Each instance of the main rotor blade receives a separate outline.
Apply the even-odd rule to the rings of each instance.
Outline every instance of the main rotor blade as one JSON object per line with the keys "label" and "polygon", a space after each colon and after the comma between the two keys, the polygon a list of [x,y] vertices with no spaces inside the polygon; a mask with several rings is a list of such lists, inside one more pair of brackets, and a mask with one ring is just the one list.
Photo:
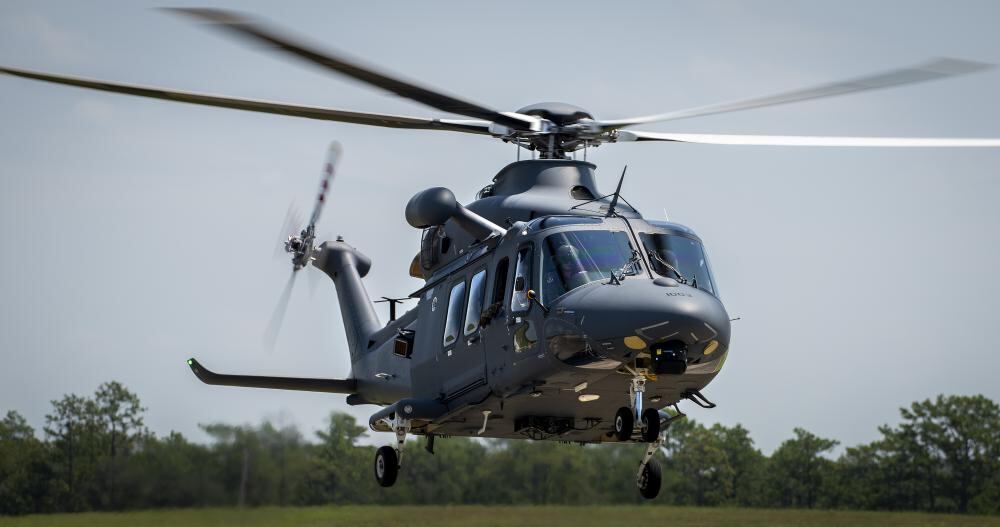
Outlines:
{"label": "main rotor blade", "polygon": [[48,82],[104,91],[194,104],[329,121],[333,121],[394,128],[444,130],[483,134],[489,134],[489,122],[464,120],[430,119],[384,114],[351,111],[231,97],[227,97],[138,85],[110,82],[71,76],[58,75],[19,69],[0,67],[0,73]]}
{"label": "main rotor blade", "polygon": [[605,131],[638,124],[683,119],[751,109],[835,96],[922,82],[977,72],[993,67],[992,64],[983,63],[951,58],[940,58],[912,67],[893,70],[866,76],[768,96],[715,104],[647,116],[616,120],[599,121],[598,126]]}
{"label": "main rotor blade", "polygon": [[829,147],[1000,147],[1000,138],[893,138],[889,137],[785,136],[716,134],[660,133],[622,130],[618,132],[617,140],[621,142],[640,141],[659,141],[727,145],[766,146],[806,146]]}
{"label": "main rotor blade", "polygon": [[475,103],[457,98],[432,89],[399,79],[392,75],[376,71],[328,50],[321,50],[240,14],[225,10],[206,8],[168,8],[168,10],[212,23],[239,36],[261,43],[267,44],[292,55],[363,82],[437,109],[447,112],[490,121],[517,130],[531,130],[537,119],[508,112],[502,113]]}

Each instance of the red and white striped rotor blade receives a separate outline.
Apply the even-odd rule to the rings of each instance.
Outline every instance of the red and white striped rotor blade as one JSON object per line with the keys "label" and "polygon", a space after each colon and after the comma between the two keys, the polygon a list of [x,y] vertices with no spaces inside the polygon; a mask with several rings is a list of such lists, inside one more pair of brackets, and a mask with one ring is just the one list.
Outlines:
{"label": "red and white striped rotor blade", "polygon": [[341,145],[335,141],[330,144],[327,154],[327,158],[325,163],[316,201],[309,223],[310,226],[315,226],[320,216],[321,210],[326,201],[328,193],[333,181],[335,175],[336,165],[342,154],[342,150]]}

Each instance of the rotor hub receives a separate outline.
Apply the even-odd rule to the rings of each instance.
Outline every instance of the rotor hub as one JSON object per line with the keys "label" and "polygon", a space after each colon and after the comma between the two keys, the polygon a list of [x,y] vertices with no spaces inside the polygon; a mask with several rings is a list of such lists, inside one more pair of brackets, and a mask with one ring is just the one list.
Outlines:
{"label": "rotor hub", "polygon": [[577,106],[566,103],[556,102],[543,102],[527,106],[517,110],[517,113],[539,117],[550,121],[558,126],[564,126],[577,123],[582,119],[593,119],[593,116],[586,110]]}

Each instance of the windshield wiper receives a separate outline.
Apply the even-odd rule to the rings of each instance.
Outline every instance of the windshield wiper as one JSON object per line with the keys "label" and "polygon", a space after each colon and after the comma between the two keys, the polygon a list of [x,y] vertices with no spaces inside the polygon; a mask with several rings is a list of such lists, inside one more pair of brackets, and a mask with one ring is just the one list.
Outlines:
{"label": "windshield wiper", "polygon": [[[612,284],[619,285],[626,275],[633,275],[637,273],[636,267],[640,260],[638,251],[633,249],[630,259],[622,266],[618,272],[612,272],[610,281],[607,283]],[[632,272],[627,272],[630,268]]]}
{"label": "windshield wiper", "polygon": [[678,269],[666,261],[656,253],[652,251],[647,251],[647,254],[650,258],[655,260],[677,276],[679,282],[686,285],[688,281],[681,273]]}

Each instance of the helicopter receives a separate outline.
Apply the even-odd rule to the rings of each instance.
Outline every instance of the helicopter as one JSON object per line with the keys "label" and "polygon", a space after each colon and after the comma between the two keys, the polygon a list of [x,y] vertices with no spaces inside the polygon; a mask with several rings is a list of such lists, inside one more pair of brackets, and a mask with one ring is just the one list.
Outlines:
{"label": "helicopter", "polygon": [[[662,473],[654,455],[664,443],[669,425],[684,416],[680,403],[711,409],[715,406],[702,392],[722,369],[731,347],[732,327],[702,240],[693,229],[679,223],[646,218],[622,196],[623,171],[612,194],[599,192],[595,165],[585,159],[589,149],[620,142],[678,142],[732,145],[880,147],[998,147],[1000,139],[825,137],[639,132],[631,126],[698,117],[886,88],[973,73],[991,65],[958,59],[936,59],[922,64],[779,94],[631,118],[602,120],[581,107],[559,102],[535,103],[513,112],[501,111],[404,80],[312,44],[247,15],[215,9],[182,8],[169,11],[211,23],[213,27],[460,118],[426,118],[351,111],[187,92],[0,67],[1,73],[72,86],[195,104],[373,126],[477,134],[500,140],[532,154],[503,167],[469,204],[462,204],[450,189],[433,186],[413,196],[405,207],[406,222],[420,230],[419,252],[410,259],[409,274],[425,282],[404,299],[388,297],[390,320],[382,324],[363,281],[373,261],[341,237],[320,242],[315,230],[331,188],[342,149],[337,143],[330,148],[309,222],[285,239],[281,249],[292,258],[292,274],[272,324],[278,326],[297,272],[311,266],[330,277],[337,291],[352,371],[346,379],[300,378],[219,374],[191,358],[187,365],[205,384],[345,394],[347,404],[379,406],[367,422],[372,430],[395,434],[395,443],[377,449],[372,472],[381,487],[395,484],[408,435],[424,436],[432,454],[436,436],[545,440],[578,443],[641,443],[647,446],[635,474],[639,494],[650,500],[659,494]],[[396,317],[396,304],[415,299],[415,307]]]}

